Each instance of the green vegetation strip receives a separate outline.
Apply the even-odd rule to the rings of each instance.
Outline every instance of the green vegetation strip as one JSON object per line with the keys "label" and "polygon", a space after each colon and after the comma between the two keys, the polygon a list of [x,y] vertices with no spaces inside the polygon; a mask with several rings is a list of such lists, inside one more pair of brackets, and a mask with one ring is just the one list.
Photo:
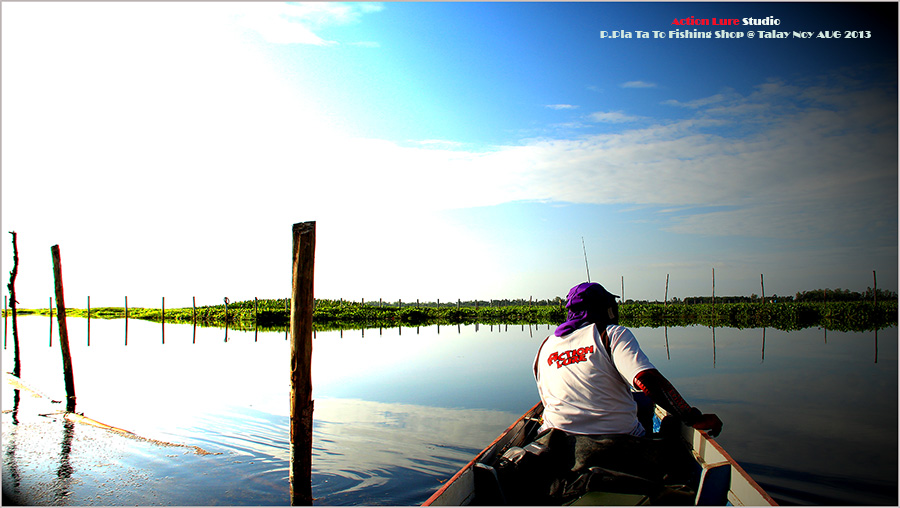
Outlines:
{"label": "green vegetation strip", "polygon": [[[696,325],[741,328],[772,328],[784,330],[797,330],[810,327],[823,327],[831,330],[846,331],[874,330],[897,325],[898,300],[892,299],[875,303],[862,301],[844,302],[798,302],[684,303],[633,302],[620,304],[621,324],[633,327],[689,326]],[[335,300],[317,300],[313,318],[315,330],[355,329],[362,328],[464,324],[557,324],[565,320],[565,310],[561,304],[530,305],[458,306],[454,304],[385,304],[350,302]],[[230,302],[226,313],[225,305],[165,309],[165,321],[173,323],[195,323],[200,326],[224,327],[245,330],[283,331],[291,322],[285,299]],[[163,316],[160,309],[128,308],[128,318],[160,322]],[[90,318],[118,319],[126,317],[124,308],[116,307],[91,308]],[[18,309],[18,315],[49,315],[50,309]],[[87,309],[66,309],[69,317],[87,317]]]}

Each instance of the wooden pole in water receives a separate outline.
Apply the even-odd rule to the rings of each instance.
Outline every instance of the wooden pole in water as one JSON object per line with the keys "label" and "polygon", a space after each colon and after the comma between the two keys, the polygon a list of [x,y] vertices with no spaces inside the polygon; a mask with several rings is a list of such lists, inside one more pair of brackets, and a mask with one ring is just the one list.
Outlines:
{"label": "wooden pole in water", "polygon": [[53,245],[51,249],[54,277],[54,282],[57,304],[57,318],[59,330],[61,351],[63,364],[64,376],[67,399],[67,411],[71,412],[74,411],[76,402],[73,371],[68,339],[66,321],[66,313],[64,301],[64,292],[61,268],[60,252],[58,245]]}
{"label": "wooden pole in water", "polygon": [[312,322],[314,297],[315,221],[293,224],[292,306],[291,311],[291,360],[290,429],[291,452],[290,473],[290,489],[291,505],[312,505],[312,494],[311,490],[313,405],[311,379],[312,335]]}
{"label": "wooden pole in water", "polygon": [[8,284],[10,308],[12,315],[12,323],[14,350],[14,359],[13,376],[20,377],[21,364],[20,363],[20,352],[17,327],[17,312],[15,292],[15,280],[17,276],[18,260],[17,245],[16,241],[17,233],[12,230],[13,256],[13,268],[10,273],[10,281]]}
{"label": "wooden pole in water", "polygon": [[667,274],[666,279],[665,291],[664,302],[664,307],[668,307],[667,306],[668,297],[667,299],[669,280],[669,274]]}
{"label": "wooden pole in water", "polygon": [[873,304],[877,305],[877,279],[876,272],[877,271],[873,270]]}

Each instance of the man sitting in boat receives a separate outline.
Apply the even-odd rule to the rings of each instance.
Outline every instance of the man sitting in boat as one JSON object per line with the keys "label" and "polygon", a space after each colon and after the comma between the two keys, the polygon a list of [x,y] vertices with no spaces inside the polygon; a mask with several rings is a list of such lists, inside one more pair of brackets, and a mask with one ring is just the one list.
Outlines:
{"label": "man sitting in boat", "polygon": [[618,307],[615,296],[598,283],[582,283],[571,289],[567,297],[567,318],[541,346],[536,356],[534,370],[540,396],[544,406],[542,430],[556,428],[572,434],[586,435],[627,434],[642,437],[653,430],[643,428],[637,417],[637,407],[631,388],[635,388],[647,395],[650,399],[687,424],[716,436],[721,431],[722,423],[715,414],[704,414],[688,404],[671,384],[652,364],[640,348],[636,338],[630,330],[618,324]]}
{"label": "man sitting in boat", "polygon": [[646,397],[686,424],[716,435],[722,430],[722,423],[716,415],[703,413],[686,402],[668,380],[656,369],[643,352],[632,332],[619,324],[616,297],[597,283],[582,283],[571,289],[567,297],[567,319],[542,343],[535,358],[534,371],[541,400],[544,406],[542,432],[536,441],[548,446],[563,461],[559,465],[563,475],[551,495],[558,496],[563,489],[570,491],[580,473],[582,482],[593,466],[660,482],[672,467],[664,441],[643,438],[652,432],[652,404],[647,403],[649,418],[639,418],[637,399]]}

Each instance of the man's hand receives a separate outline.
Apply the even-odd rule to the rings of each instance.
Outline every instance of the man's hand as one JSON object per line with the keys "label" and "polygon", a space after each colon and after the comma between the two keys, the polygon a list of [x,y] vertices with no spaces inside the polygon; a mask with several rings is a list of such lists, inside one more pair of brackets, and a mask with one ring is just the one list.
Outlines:
{"label": "man's hand", "polygon": [[692,427],[699,430],[703,430],[707,431],[711,437],[715,437],[719,435],[722,429],[723,425],[722,421],[714,414],[703,414],[700,418],[693,422]]}

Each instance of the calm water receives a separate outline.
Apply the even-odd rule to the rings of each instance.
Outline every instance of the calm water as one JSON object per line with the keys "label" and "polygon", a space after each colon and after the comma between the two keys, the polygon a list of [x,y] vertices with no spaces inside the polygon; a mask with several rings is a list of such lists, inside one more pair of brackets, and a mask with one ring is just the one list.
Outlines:
{"label": "calm water", "polygon": [[[289,505],[288,471],[289,345],[285,333],[240,332],[129,320],[127,338],[124,320],[91,320],[89,345],[86,319],[68,319],[79,414],[134,432],[138,439],[58,418],[62,407],[3,384],[3,491],[39,504]],[[726,426],[718,441],[781,503],[897,505],[898,394],[897,329],[861,333],[684,327],[633,329],[647,355],[692,404],[720,415]],[[313,368],[315,408],[312,493],[319,505],[408,505],[421,503],[442,483],[538,399],[530,368],[537,345],[551,330],[546,327],[471,325],[316,333]],[[54,398],[65,398],[57,332],[47,316],[19,318],[23,381]],[[9,337],[1,362],[5,373],[12,370],[12,341]]]}

